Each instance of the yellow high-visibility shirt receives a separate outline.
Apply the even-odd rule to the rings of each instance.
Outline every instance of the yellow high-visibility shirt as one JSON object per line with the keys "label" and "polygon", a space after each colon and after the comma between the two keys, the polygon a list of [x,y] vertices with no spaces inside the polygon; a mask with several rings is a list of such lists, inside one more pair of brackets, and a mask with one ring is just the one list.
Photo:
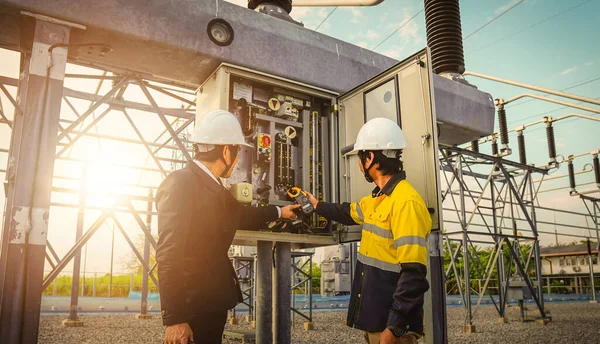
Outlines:
{"label": "yellow high-visibility shirt", "polygon": [[359,250],[358,259],[364,264],[376,267],[387,271],[400,272],[400,264],[407,263],[419,263],[427,266],[427,243],[426,239],[431,230],[432,220],[424,201],[407,180],[403,179],[397,182],[392,181],[374,197],[370,195],[363,198],[358,202],[350,203],[350,215],[357,224],[362,224],[362,237]]}

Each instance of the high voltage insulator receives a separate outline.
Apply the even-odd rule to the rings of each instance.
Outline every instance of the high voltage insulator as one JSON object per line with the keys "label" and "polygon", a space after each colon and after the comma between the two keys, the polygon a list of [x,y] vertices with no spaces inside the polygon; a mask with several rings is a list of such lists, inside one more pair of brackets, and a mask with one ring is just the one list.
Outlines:
{"label": "high voltage insulator", "polygon": [[432,0],[426,0],[424,5],[427,37],[427,43],[431,50],[431,55],[433,72],[438,74],[445,73],[457,73],[462,74],[465,70],[461,24],[460,9],[458,0],[448,0],[444,1]]}
{"label": "high voltage insulator", "polygon": [[600,187],[600,163],[598,154],[595,154],[593,158],[593,165],[595,177],[596,184]]}
{"label": "high voltage insulator", "polygon": [[524,136],[523,131],[519,131],[517,136],[518,142],[518,146],[520,162],[522,164],[527,164],[526,150],[525,147],[525,140]]}
{"label": "high voltage insulator", "polygon": [[551,120],[547,122],[546,132],[548,148],[548,150],[550,161],[551,164],[555,162],[556,162],[556,145],[554,133],[554,129]]}
{"label": "high voltage insulator", "polygon": [[568,168],[569,180],[571,191],[571,193],[576,193],[576,186],[574,168],[573,162],[573,158],[571,155],[568,160]]}
{"label": "high voltage insulator", "polygon": [[508,134],[507,123],[506,113],[502,105],[500,105],[498,111],[499,129],[500,133],[501,143],[506,146],[509,142]]}
{"label": "high voltage insulator", "polygon": [[479,153],[479,142],[476,138],[476,140],[471,141],[471,148],[473,152],[475,152]]}
{"label": "high voltage insulator", "polygon": [[498,156],[498,144],[496,140],[495,139],[492,143],[491,148],[492,146],[492,155],[494,156]]}

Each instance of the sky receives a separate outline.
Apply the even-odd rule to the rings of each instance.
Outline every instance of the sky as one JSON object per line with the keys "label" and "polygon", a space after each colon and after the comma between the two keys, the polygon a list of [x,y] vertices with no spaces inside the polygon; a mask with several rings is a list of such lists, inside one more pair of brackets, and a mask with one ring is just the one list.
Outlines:
{"label": "sky", "polygon": [[[600,30],[600,0],[526,0],[521,3],[517,0],[460,0],[464,43],[466,70],[600,99],[600,45],[596,43]],[[421,0],[388,0],[375,7],[327,7],[319,8],[297,7],[292,10],[292,17],[311,29],[366,48],[399,60],[411,55],[426,46],[425,23]],[[589,152],[600,148],[600,122],[579,119],[555,122],[558,154],[565,156]],[[506,106],[509,129],[549,116],[557,117],[575,112],[600,117],[589,112],[569,109],[561,109],[560,105],[525,99]],[[119,146],[105,146],[85,152],[72,152],[105,161],[109,155],[113,162],[145,162],[146,156],[143,147],[133,148],[121,153]],[[64,223],[74,224],[76,220],[76,212],[66,212],[51,218],[50,239],[61,253],[65,253],[74,238],[71,230],[64,230]],[[525,130],[528,160],[533,163],[544,164],[548,161],[544,126],[536,126]],[[105,257],[88,261],[88,271],[107,272],[106,254],[111,232],[108,224],[100,230],[89,246],[93,256]],[[540,193],[539,201],[544,206],[585,212],[582,201],[568,195],[568,188],[559,191]],[[469,76],[467,80],[495,98],[508,99],[528,91],[523,89]],[[18,54],[0,49],[0,75],[18,77]],[[537,218],[544,220],[586,225],[583,217],[569,216],[540,211]],[[134,138],[136,134],[115,119],[106,121],[99,129]],[[101,163],[91,177],[99,185],[110,184],[122,177],[102,168]],[[0,124],[0,148],[8,148],[10,132],[6,126]],[[118,251],[115,259],[128,255],[126,242],[117,235],[115,243]],[[542,190],[568,185],[568,180],[564,178],[543,183]],[[592,162],[590,155],[575,159],[575,171],[580,171]],[[151,138],[159,122],[155,117],[146,127],[144,134]],[[121,222],[133,233],[138,233],[133,220],[122,218]],[[57,170],[66,173],[79,173],[72,166],[57,164]],[[593,173],[578,175],[578,184],[593,181]],[[132,175],[127,178],[153,183],[161,182],[141,175]],[[555,239],[553,235],[541,235],[542,245],[553,243]],[[553,170],[549,177],[566,174],[566,163],[558,170]],[[587,236],[588,232],[557,227],[561,231]],[[516,137],[511,135],[512,159],[516,160]],[[71,87],[93,89],[94,83],[70,85]],[[7,154],[0,152],[0,169],[4,169]],[[5,112],[10,114],[11,108],[5,98],[1,98]],[[97,215],[93,213],[86,217],[86,229]],[[140,99],[139,89],[126,96],[133,99]],[[143,114],[132,112],[132,118],[139,123]],[[554,225],[540,225],[544,231],[554,231]],[[490,152],[489,143],[481,147],[482,152]],[[230,0],[245,7],[246,0]],[[591,189],[594,185],[581,186],[580,190]],[[84,70],[71,66],[71,71],[80,72]],[[90,105],[81,103],[74,105],[79,108]],[[488,22],[500,14],[499,18],[483,27]],[[0,198],[0,206],[4,209],[4,199]],[[170,103],[169,106],[178,107],[180,103]],[[569,243],[571,238],[558,238]],[[108,200],[98,199],[99,205]],[[165,105],[170,100],[160,99]]]}

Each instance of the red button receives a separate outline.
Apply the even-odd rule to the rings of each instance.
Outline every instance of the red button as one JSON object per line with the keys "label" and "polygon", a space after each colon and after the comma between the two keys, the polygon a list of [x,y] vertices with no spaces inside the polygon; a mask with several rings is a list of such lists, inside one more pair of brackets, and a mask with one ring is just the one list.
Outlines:
{"label": "red button", "polygon": [[262,145],[266,147],[270,146],[271,144],[271,138],[268,136],[263,136],[262,139]]}

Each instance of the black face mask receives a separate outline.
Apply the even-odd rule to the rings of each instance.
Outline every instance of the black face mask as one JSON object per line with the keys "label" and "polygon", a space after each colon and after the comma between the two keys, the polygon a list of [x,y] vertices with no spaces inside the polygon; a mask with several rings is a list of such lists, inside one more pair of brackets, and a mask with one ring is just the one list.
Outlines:
{"label": "black face mask", "polygon": [[226,166],[226,168],[224,171],[221,175],[222,176],[227,175],[232,168],[238,153],[240,149],[240,147],[236,145],[229,145],[232,156],[232,163],[228,165],[224,157],[225,156],[221,156],[221,159]]}
{"label": "black face mask", "polygon": [[369,173],[369,171],[375,164],[375,155],[374,153],[373,159],[370,166],[367,169],[365,165],[366,164],[366,160],[370,155],[371,154],[367,151],[361,151],[358,153],[364,173],[364,176],[367,182],[372,183],[374,182]]}

